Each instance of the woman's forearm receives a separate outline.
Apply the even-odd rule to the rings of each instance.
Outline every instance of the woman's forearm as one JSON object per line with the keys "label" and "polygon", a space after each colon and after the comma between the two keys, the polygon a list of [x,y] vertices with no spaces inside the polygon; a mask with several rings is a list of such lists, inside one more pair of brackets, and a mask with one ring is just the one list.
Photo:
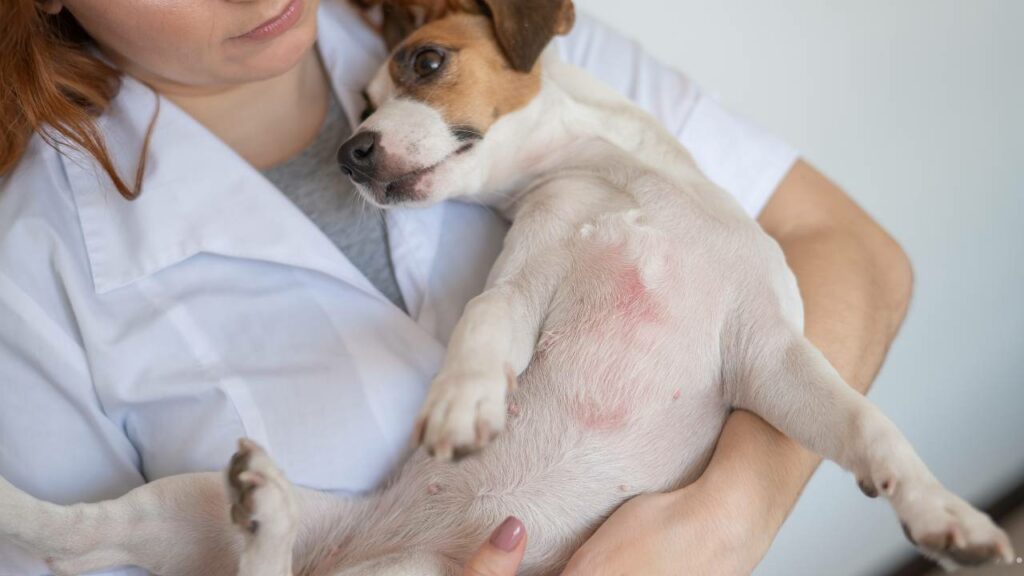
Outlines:
{"label": "woman's forearm", "polygon": [[[805,334],[821,350],[850,386],[863,393],[870,387],[906,313],[912,281],[908,262],[901,249],[844,194],[803,162],[794,169],[761,217],[762,226],[778,240],[798,281],[805,306]],[[709,467],[700,481],[703,487],[716,493],[746,517],[749,537],[763,538],[762,545],[768,547],[820,460],[755,415],[739,411],[729,417]]]}

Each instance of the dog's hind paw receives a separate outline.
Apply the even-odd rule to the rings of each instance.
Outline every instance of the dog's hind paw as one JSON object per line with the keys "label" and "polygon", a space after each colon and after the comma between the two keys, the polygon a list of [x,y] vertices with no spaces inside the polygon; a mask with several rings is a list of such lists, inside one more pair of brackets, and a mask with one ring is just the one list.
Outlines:
{"label": "dog's hind paw", "polygon": [[974,566],[996,562],[1013,563],[1016,557],[1007,534],[992,522],[988,516],[936,483],[930,483],[923,486],[899,484],[895,487],[892,502],[908,539],[919,548],[924,555],[933,559],[948,570],[966,566]]}
{"label": "dog's hind paw", "polygon": [[227,478],[231,507],[231,521],[249,535],[277,537],[293,534],[296,526],[296,509],[291,485],[264,450],[249,439],[240,439],[238,451],[232,457],[227,473]]}

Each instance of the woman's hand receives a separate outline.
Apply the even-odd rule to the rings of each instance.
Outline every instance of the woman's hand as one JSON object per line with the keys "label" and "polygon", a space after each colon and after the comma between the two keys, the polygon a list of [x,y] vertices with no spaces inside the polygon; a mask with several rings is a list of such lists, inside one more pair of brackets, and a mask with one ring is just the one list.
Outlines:
{"label": "woman's hand", "polygon": [[640,495],[622,505],[573,556],[562,576],[642,575],[647,576],[677,576],[682,573],[691,576],[748,576],[766,552],[775,533],[759,533],[750,509],[746,510],[720,490],[699,481],[674,493]]}
{"label": "woman's hand", "polygon": [[526,533],[522,522],[513,517],[509,517],[493,532],[490,538],[467,563],[464,569],[464,576],[514,576],[524,556],[526,545]]}
{"label": "woman's hand", "polygon": [[[677,576],[682,573],[691,576],[748,576],[766,552],[774,536],[775,531],[763,529],[758,505],[722,486],[713,486],[699,480],[694,484],[673,493],[640,495],[623,504],[572,557],[562,576],[599,576],[608,575]],[[519,520],[510,517],[494,533],[491,538],[466,565],[464,576],[515,576],[526,547],[525,529]]]}

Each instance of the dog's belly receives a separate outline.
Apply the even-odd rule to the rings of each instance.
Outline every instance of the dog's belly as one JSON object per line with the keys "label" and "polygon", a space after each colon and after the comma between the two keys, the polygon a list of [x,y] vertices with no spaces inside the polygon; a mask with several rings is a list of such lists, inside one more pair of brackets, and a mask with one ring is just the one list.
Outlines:
{"label": "dog's belly", "polygon": [[524,378],[529,389],[541,388],[554,394],[549,403],[563,407],[564,419],[577,425],[582,432],[631,434],[655,426],[663,418],[689,422],[696,416],[722,409],[720,378],[721,291],[706,292],[701,279],[711,269],[683,259],[671,233],[633,224],[637,210],[626,216],[613,217],[586,232],[573,245],[573,264],[568,276],[554,299],[540,337],[534,359]]}
{"label": "dog's belly", "polygon": [[554,299],[534,359],[510,398],[508,428],[489,448],[456,464],[435,461],[419,453],[410,460],[393,486],[382,495],[372,518],[391,518],[359,534],[369,549],[390,545],[438,550],[461,560],[474,550],[507,514],[521,518],[530,529],[530,544],[522,574],[556,573],[573,552],[620,503],[637,494],[670,490],[694,481],[707,463],[728,411],[720,388],[719,301],[709,298],[698,276],[710,273],[710,266],[698,269],[672,252],[683,252],[670,234],[637,226],[633,219],[618,215],[585,229],[574,242],[571,269]]}
{"label": "dog's belly", "polygon": [[[620,216],[589,230],[573,247],[573,266],[551,308],[532,363],[512,401],[522,406],[512,428],[513,433],[557,448],[570,474],[542,488],[553,496],[537,513],[539,525],[553,533],[531,536],[531,547],[538,553],[527,557],[527,573],[545,573],[562,561],[624,500],[636,494],[671,490],[694,481],[708,461],[729,409],[722,397],[719,302],[706,296],[699,278],[713,267],[696,268],[678,253],[682,249],[670,233],[639,226]],[[540,411],[540,418],[528,418],[532,410]],[[546,439],[535,431],[545,427]]]}

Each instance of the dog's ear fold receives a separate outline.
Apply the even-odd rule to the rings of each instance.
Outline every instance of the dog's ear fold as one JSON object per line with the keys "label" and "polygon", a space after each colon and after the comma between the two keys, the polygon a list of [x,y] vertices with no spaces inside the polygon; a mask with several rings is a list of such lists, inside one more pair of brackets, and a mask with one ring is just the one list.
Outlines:
{"label": "dog's ear fold", "polygon": [[379,30],[389,50],[394,48],[417,29],[426,23],[444,16],[448,8],[448,2],[444,0],[350,0],[365,12],[379,6],[380,10]]}
{"label": "dog's ear fold", "polygon": [[571,31],[575,21],[575,10],[572,0],[478,0],[481,4],[487,8],[494,23],[497,39],[513,68],[523,72],[531,71],[545,48],[556,35],[563,35]]}
{"label": "dog's ear fold", "polygon": [[388,50],[392,50],[421,25],[412,6],[386,1],[382,3],[382,19],[381,32]]}

